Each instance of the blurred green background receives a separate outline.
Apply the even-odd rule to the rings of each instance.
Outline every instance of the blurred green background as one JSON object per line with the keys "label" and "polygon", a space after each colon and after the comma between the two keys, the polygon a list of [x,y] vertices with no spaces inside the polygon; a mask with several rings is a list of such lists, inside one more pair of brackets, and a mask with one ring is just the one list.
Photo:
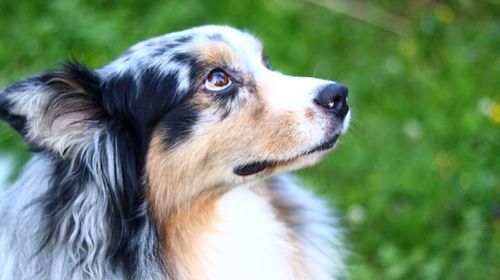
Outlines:
{"label": "blurred green background", "polygon": [[[349,240],[349,269],[353,279],[500,279],[500,0],[421,1],[337,1],[333,0],[275,1],[258,0],[220,1],[99,1],[95,0],[15,1],[0,0],[0,87],[31,74],[55,67],[67,58],[75,58],[92,67],[99,67],[115,58],[133,43],[150,37],[207,23],[227,24],[250,30],[264,40],[274,68],[289,74],[334,79],[348,85],[354,119],[350,131],[336,151],[318,166],[301,171],[300,175],[338,208]],[[0,174],[16,170],[30,157],[19,137],[4,125],[0,125],[0,156],[5,163]]]}

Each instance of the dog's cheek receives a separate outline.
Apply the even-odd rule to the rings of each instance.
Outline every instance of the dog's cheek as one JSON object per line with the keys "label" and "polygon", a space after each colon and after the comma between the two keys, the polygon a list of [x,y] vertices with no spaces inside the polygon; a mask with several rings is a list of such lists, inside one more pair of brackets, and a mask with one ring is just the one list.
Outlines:
{"label": "dog's cheek", "polygon": [[246,106],[237,114],[232,118],[224,121],[216,125],[210,129],[206,136],[212,143],[210,152],[212,157],[221,159],[218,162],[228,162],[237,165],[238,163],[245,164],[249,161],[256,160],[281,158],[285,157],[293,151],[297,149],[304,140],[303,134],[297,132],[297,121],[295,116],[291,114],[274,114],[259,106]]}
{"label": "dog's cheek", "polygon": [[173,147],[189,139],[193,131],[194,127],[200,119],[200,110],[190,103],[187,102],[175,108],[164,117],[160,122],[160,128],[163,133],[164,140],[165,144],[169,147]]}

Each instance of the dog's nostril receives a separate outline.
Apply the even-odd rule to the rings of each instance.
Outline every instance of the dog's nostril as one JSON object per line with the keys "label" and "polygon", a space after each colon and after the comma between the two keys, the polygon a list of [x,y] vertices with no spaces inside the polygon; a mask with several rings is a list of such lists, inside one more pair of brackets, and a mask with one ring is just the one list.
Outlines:
{"label": "dog's nostril", "polygon": [[319,91],[314,100],[316,104],[332,112],[336,115],[341,118],[345,117],[349,109],[347,102],[348,89],[341,84],[337,83],[325,86]]}

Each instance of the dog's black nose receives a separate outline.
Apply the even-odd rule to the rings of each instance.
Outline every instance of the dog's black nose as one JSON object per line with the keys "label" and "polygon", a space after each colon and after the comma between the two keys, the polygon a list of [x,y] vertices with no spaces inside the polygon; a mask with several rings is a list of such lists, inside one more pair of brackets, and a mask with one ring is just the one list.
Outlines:
{"label": "dog's black nose", "polygon": [[345,117],[349,110],[347,103],[348,89],[344,85],[337,83],[333,83],[335,84],[330,84],[320,89],[316,96],[314,100],[315,103],[333,113],[337,116],[341,118]]}

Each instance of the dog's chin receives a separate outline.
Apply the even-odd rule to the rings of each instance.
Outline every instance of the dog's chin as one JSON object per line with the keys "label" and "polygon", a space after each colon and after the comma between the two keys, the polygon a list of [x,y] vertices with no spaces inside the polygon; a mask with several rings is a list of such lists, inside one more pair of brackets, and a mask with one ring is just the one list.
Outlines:
{"label": "dog's chin", "polygon": [[298,154],[288,159],[282,160],[270,160],[256,161],[246,164],[238,166],[234,169],[234,173],[239,176],[248,176],[260,173],[268,175],[272,173],[294,170],[315,164],[322,159],[322,157],[335,148],[340,134],[334,134],[331,138],[312,148]]}

